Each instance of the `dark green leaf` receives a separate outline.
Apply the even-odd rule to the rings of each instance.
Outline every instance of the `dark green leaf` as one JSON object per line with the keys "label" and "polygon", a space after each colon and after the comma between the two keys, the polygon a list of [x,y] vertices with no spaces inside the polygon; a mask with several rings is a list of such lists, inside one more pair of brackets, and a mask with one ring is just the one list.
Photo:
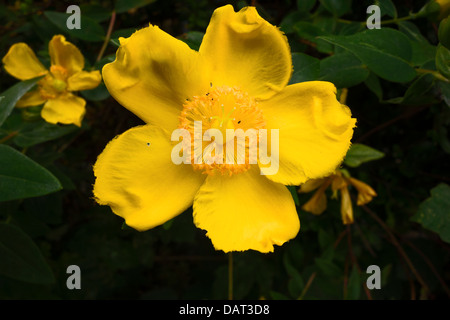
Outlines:
{"label": "dark green leaf", "polygon": [[27,123],[20,129],[19,133],[15,136],[13,140],[16,145],[20,147],[28,147],[44,142],[53,140],[61,137],[75,131],[79,128],[74,125],[57,125],[51,124],[43,121],[37,122]]}
{"label": "dark green leaf", "polygon": [[380,102],[383,98],[383,90],[380,83],[379,79],[375,74],[371,73],[370,74],[366,80],[365,79],[365,84],[377,97]]}
{"label": "dark green leaf", "polygon": [[399,27],[399,30],[407,36],[410,40],[412,50],[412,54],[411,61],[414,65],[419,66],[423,66],[427,61],[434,60],[436,53],[436,47],[430,44],[426,38],[422,35],[420,31],[416,25],[409,21],[402,21],[398,23]]}
{"label": "dark green leaf", "polygon": [[352,167],[357,167],[363,163],[379,159],[384,157],[384,153],[366,145],[362,144],[354,143],[350,148],[345,157],[344,162],[347,166]]}
{"label": "dark green leaf", "polygon": [[292,61],[294,70],[291,78],[289,83],[292,84],[307,81],[311,81],[319,79],[320,65],[320,60],[316,58],[310,56],[303,53],[292,53]]}
{"label": "dark green leaf", "polygon": [[198,50],[201,44],[204,34],[203,32],[193,31],[189,31],[191,32],[187,32],[181,39],[182,40],[187,44],[188,44],[190,48],[194,50]]}
{"label": "dark green leaf", "polygon": [[364,81],[369,75],[369,71],[354,55],[349,52],[344,52],[342,53],[333,55],[320,61],[320,75],[319,80],[329,81],[335,84],[337,88],[346,88],[354,86]]}
{"label": "dark green leaf", "polygon": [[297,0],[297,7],[298,11],[303,12],[310,12],[311,10],[314,6],[316,2],[316,0]]}
{"label": "dark green leaf", "polygon": [[42,77],[32,79],[23,81],[16,84],[11,87],[2,93],[0,95],[0,127],[6,119],[10,114],[19,99],[31,89]]}
{"label": "dark green leaf", "polygon": [[294,201],[295,205],[299,206],[300,204],[298,196],[297,190],[295,186],[287,186],[287,187],[289,190],[291,194]]}
{"label": "dark green leaf", "polygon": [[6,145],[0,145],[0,201],[6,201],[45,195],[60,190],[61,186],[58,180],[47,170],[32,160],[16,150]]}
{"label": "dark green leaf", "polygon": [[330,277],[337,277],[341,275],[342,275],[342,270],[334,263],[326,259],[322,258],[317,258],[316,257],[315,262],[319,269],[326,275]]}
{"label": "dark green leaf", "polygon": [[339,17],[347,13],[351,10],[352,4],[352,0],[320,0],[320,3],[331,13],[335,16]]}
{"label": "dark green leaf", "polygon": [[81,95],[88,100],[93,101],[101,101],[106,99],[110,97],[110,94],[106,87],[104,83],[102,81],[99,86],[93,89],[89,90],[81,91]]}
{"label": "dark green leaf", "polygon": [[439,81],[438,83],[441,93],[442,98],[449,107],[450,105],[450,83],[442,81]]}
{"label": "dark green leaf", "polygon": [[360,296],[361,288],[361,278],[359,273],[356,267],[353,267],[348,281],[347,292],[347,297],[345,297],[349,300],[358,300]]}
{"label": "dark green leaf", "polygon": [[68,35],[81,39],[85,41],[95,42],[99,42],[104,41],[105,36],[105,32],[102,26],[96,21],[86,16],[81,15],[81,29],[68,29],[66,23],[67,25],[67,20],[70,16],[70,14],[60,12],[48,11],[43,12],[47,18],[56,26],[63,32]]}
{"label": "dark green leaf", "polygon": [[431,197],[421,203],[417,212],[412,218],[412,221],[419,223],[425,228],[435,232],[440,236],[443,241],[450,243],[450,186],[444,183],[441,183],[431,190]]}
{"label": "dark green leaf", "polygon": [[329,53],[333,53],[333,46],[329,43],[317,37],[322,36],[329,35],[329,32],[318,25],[320,25],[319,20],[317,23],[313,23],[304,21],[300,21],[293,26],[294,31],[302,38],[306,40],[310,41],[316,44],[318,52]]}
{"label": "dark green leaf", "polygon": [[441,21],[439,25],[438,36],[439,40],[442,45],[448,49],[450,49],[450,17],[447,17]]}
{"label": "dark green leaf", "polygon": [[407,62],[411,60],[412,53],[411,44],[407,37],[399,31],[388,28],[374,29],[368,30],[349,36],[321,36],[320,38],[339,46],[351,52],[376,74],[382,78],[394,82],[407,82],[412,80],[416,75],[414,68]]}
{"label": "dark green leaf", "polygon": [[376,6],[377,4],[380,8],[381,16],[387,15],[393,18],[396,18],[397,16],[397,12],[396,8],[394,4],[391,0],[376,0],[375,3]]}
{"label": "dark green leaf", "polygon": [[39,249],[30,238],[17,227],[13,225],[4,223],[0,223],[0,273],[9,277],[22,281],[40,284],[52,284],[55,280],[52,271],[46,262]]}
{"label": "dark green leaf", "polygon": [[147,5],[152,3],[156,1],[154,0],[116,0],[115,9],[116,13],[122,13],[128,11],[132,9],[136,9]]}
{"label": "dark green leaf", "polygon": [[441,44],[439,44],[438,47],[436,55],[436,66],[438,71],[448,79],[450,79],[450,50],[445,47]]}

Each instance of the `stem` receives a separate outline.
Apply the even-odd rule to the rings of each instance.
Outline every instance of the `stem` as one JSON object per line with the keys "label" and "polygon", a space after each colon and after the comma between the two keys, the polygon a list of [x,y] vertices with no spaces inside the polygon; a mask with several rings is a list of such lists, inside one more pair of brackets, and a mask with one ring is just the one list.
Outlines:
{"label": "stem", "polygon": [[411,271],[415,276],[418,281],[422,286],[425,290],[426,292],[430,292],[428,285],[427,285],[414,266],[408,256],[399,243],[394,235],[390,230],[388,226],[377,216],[377,214],[370,209],[364,205],[362,205],[361,208],[372,216],[373,219],[380,224],[380,225],[385,231],[389,237],[391,241],[391,242],[397,249],[410,269]]}
{"label": "stem", "polygon": [[438,71],[426,69],[417,68],[416,70],[418,73],[425,74],[431,74],[437,79],[445,82],[449,82],[449,79],[448,79],[440,73]]}
{"label": "stem", "polygon": [[[351,233],[350,225],[347,226],[348,232],[347,231],[348,248],[348,252],[351,260],[352,266],[357,268],[359,274],[361,274],[361,269],[357,261],[356,257],[353,252],[352,244],[352,240]],[[365,283],[363,284],[363,288],[368,299],[368,300],[372,300],[372,298],[370,292],[367,287]]]}
{"label": "stem", "polygon": [[115,21],[116,16],[116,12],[114,11],[112,11],[111,19],[110,22],[106,36],[101,49],[97,57],[97,58],[96,62],[100,61],[105,51],[109,41],[113,28]]}
{"label": "stem", "polygon": [[229,254],[228,252],[228,300],[233,300],[233,256],[231,251]]}
{"label": "stem", "polygon": [[313,281],[317,273],[315,272],[313,272],[309,278],[298,300],[302,300],[303,298],[307,292]]}
{"label": "stem", "polygon": [[[408,16],[402,17],[400,18],[396,18],[388,20],[381,21],[380,24],[381,25],[386,24],[390,24],[397,23],[401,21],[411,20],[416,18],[417,16],[416,14],[412,13]],[[365,25],[366,23],[366,21],[362,22],[358,21],[354,21],[343,19],[337,19],[338,22],[349,24],[354,23],[360,23],[361,25]]]}
{"label": "stem", "polygon": [[0,138],[0,143],[3,143],[7,141],[15,136],[20,132],[18,131],[14,131],[10,133],[6,136],[1,139]]}

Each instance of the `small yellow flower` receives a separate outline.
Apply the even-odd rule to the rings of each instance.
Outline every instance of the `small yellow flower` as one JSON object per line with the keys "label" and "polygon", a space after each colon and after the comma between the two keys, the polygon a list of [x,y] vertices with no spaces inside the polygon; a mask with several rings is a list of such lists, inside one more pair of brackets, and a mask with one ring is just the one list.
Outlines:
{"label": "small yellow flower", "polygon": [[440,6],[440,13],[438,19],[440,20],[445,18],[449,15],[450,11],[450,0],[435,0]]}
{"label": "small yellow flower", "polygon": [[74,124],[80,126],[85,113],[85,108],[86,100],[71,93],[74,91],[87,90],[97,87],[101,81],[101,76],[99,71],[83,71],[84,65],[84,58],[78,48],[71,43],[65,40],[65,37],[61,35],[55,35],[49,43],[49,53],[51,60],[51,65],[48,71],[38,59],[30,47],[24,43],[17,43],[12,46],[2,60],[6,71],[14,77],[21,80],[26,80],[41,76],[46,76],[39,81],[36,89],[24,95],[17,103],[15,107],[29,107],[44,104],[41,114],[42,118],[50,123]]}
{"label": "small yellow flower", "polygon": [[300,193],[308,193],[316,189],[318,189],[309,200],[302,207],[303,210],[318,215],[324,212],[327,206],[327,200],[325,191],[330,185],[333,193],[332,197],[337,198],[337,192],[339,191],[341,195],[341,216],[344,224],[351,224],[354,222],[353,211],[350,194],[348,188],[349,184],[355,187],[358,193],[357,198],[357,205],[359,206],[369,203],[378,194],[369,185],[352,177],[345,176],[339,169],[335,173],[324,179],[313,179],[301,185],[298,191]]}
{"label": "small yellow flower", "polygon": [[[230,4],[215,10],[198,52],[190,49],[186,44],[151,25],[136,32],[127,39],[121,38],[115,61],[103,67],[104,81],[111,95],[125,107],[143,119],[147,124],[127,131],[110,142],[99,157],[94,167],[96,179],[93,192],[98,203],[110,206],[114,213],[124,218],[128,225],[141,231],[163,224],[193,205],[193,215],[195,226],[206,231],[215,248],[224,252],[254,250],[269,252],[297,235],[300,224],[293,199],[285,185],[298,185],[310,179],[328,176],[341,163],[349,147],[355,123],[348,108],[336,100],[336,88],[332,83],[319,81],[305,82],[287,86],[292,70],[290,49],[286,38],[277,28],[261,18],[254,7],[247,7],[236,13]],[[279,133],[279,169],[275,174],[267,175],[262,174],[267,168],[262,163],[250,164],[247,157],[241,164],[233,157],[230,163],[194,163],[175,164],[171,158],[172,149],[171,134],[177,129],[187,130],[189,137],[195,137],[195,122],[201,121],[200,134],[212,128],[222,132],[228,129],[276,129]],[[201,143],[199,148],[200,159],[208,147]]]}

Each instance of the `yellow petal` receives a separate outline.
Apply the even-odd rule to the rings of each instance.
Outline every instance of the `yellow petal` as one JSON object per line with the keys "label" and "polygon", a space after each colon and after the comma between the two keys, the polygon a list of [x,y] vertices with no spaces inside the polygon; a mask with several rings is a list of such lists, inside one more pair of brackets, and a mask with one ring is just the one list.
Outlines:
{"label": "yellow petal", "polygon": [[85,71],[81,71],[74,74],[68,78],[68,85],[67,90],[72,91],[77,91],[88,90],[96,88],[100,84],[101,80],[101,73],[97,70],[92,72]]}
{"label": "yellow petal", "polygon": [[325,182],[326,178],[321,178],[323,179],[312,179],[307,181],[301,185],[298,191],[298,193],[308,193],[316,189],[322,185]]}
{"label": "yellow petal", "polygon": [[[271,99],[260,103],[268,129],[279,129],[279,168],[278,173],[266,176],[273,181],[288,185],[299,185],[310,179],[315,179],[328,176],[334,172],[337,167],[342,161],[349,147],[356,120],[352,118],[349,108],[339,103],[336,99],[336,89],[332,83],[319,81],[310,81],[287,86],[282,92]],[[263,172],[266,168],[260,165]]]}
{"label": "yellow petal", "polygon": [[341,215],[343,223],[343,224],[347,225],[348,224],[352,224],[354,221],[353,215],[353,211],[351,199],[348,189],[349,188],[342,188],[341,190],[340,188],[341,196]]}
{"label": "yellow petal", "polygon": [[85,113],[85,107],[86,101],[82,98],[76,96],[70,93],[66,93],[57,97],[57,98],[48,100],[45,104],[41,112],[41,115],[44,120],[50,123],[57,124],[55,123],[68,124],[74,124],[80,127],[81,123]]}
{"label": "yellow petal", "polygon": [[296,236],[301,226],[291,194],[285,186],[273,182],[260,175],[258,169],[252,167],[249,171],[231,176],[213,175],[208,176],[204,184],[200,189],[195,197],[194,204],[194,222],[196,226],[207,231],[207,235],[211,240],[216,250],[222,250],[226,252],[234,251],[255,250],[262,252],[273,252],[273,245],[281,245]]}
{"label": "yellow petal", "polygon": [[178,126],[178,119],[184,102],[196,95],[206,94],[210,84],[207,70],[205,70],[198,52],[191,50],[186,44],[164,32],[155,26],[149,26],[136,32],[126,39],[120,37],[121,45],[116,54],[116,60],[112,63],[105,65],[102,71],[104,81],[111,95],[122,105],[146,122],[166,129],[171,132]]}
{"label": "yellow petal", "polygon": [[322,214],[325,210],[327,206],[327,198],[325,192],[326,188],[330,185],[331,181],[332,180],[329,180],[324,183],[321,186],[314,194],[310,199],[309,201],[305,203],[302,207],[302,209],[308,212],[310,212],[317,215]]}
{"label": "yellow petal", "polygon": [[115,214],[122,217],[126,220],[126,224],[140,231],[150,229],[167,221],[181,213],[192,205],[195,194],[204,180],[205,176],[193,170],[191,165],[182,164],[176,166],[171,159],[172,146],[169,133],[154,126],[146,125],[133,128],[120,135],[110,142],[98,158],[94,168],[96,179],[94,187],[94,195],[97,202],[103,205],[109,205]]}
{"label": "yellow petal", "polygon": [[289,81],[292,71],[292,65],[290,49],[286,38],[279,29],[261,18],[254,7],[246,7],[236,13],[231,5],[226,5],[215,10],[200,47],[199,51],[208,61],[214,72],[212,82],[214,86],[237,86],[254,97],[262,99],[267,99],[284,88]]}
{"label": "yellow petal", "polygon": [[39,89],[36,89],[27,93],[16,103],[16,107],[22,108],[23,107],[28,107],[35,106],[43,104],[46,100],[47,99],[42,98],[41,94]]}
{"label": "yellow petal", "polygon": [[346,188],[348,185],[347,181],[343,178],[341,174],[335,174],[331,176],[332,181],[331,186],[332,191],[334,192],[343,188]]}
{"label": "yellow petal", "polygon": [[27,44],[23,43],[17,43],[12,45],[8,52],[2,60],[5,69],[9,74],[18,79],[23,80],[31,79],[45,74],[47,71],[43,65],[38,59],[33,51]]}
{"label": "yellow petal", "polygon": [[49,41],[49,53],[51,60],[51,64],[59,66],[65,68],[69,76],[74,74],[80,71],[84,68],[84,57],[76,46],[66,40],[64,36],[60,35],[56,35]]}
{"label": "yellow petal", "polygon": [[359,180],[350,177],[348,179],[352,185],[356,188],[358,192],[357,201],[357,205],[363,205],[369,203],[377,194],[373,188],[372,190],[372,187],[365,183]]}

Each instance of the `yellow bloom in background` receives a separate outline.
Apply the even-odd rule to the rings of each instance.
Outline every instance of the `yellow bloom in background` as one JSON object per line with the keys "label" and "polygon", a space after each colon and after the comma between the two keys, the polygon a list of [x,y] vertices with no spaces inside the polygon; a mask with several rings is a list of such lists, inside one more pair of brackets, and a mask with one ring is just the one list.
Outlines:
{"label": "yellow bloom in background", "polygon": [[[141,231],[161,225],[193,205],[193,217],[196,227],[206,230],[215,248],[227,252],[253,249],[262,252],[274,251],[273,245],[281,245],[298,234],[300,223],[293,199],[285,185],[298,185],[308,180],[326,176],[335,171],[349,148],[355,122],[348,108],[336,100],[336,88],[332,83],[317,81],[287,85],[292,72],[291,52],[286,37],[274,26],[261,18],[254,7],[247,7],[236,13],[230,4],[215,10],[198,52],[190,49],[185,43],[151,25],[136,32],[127,39],[121,38],[115,61],[103,67],[104,81],[111,95],[125,107],[147,123],[129,130],[112,140],[99,157],[94,167],[96,179],[93,192],[98,203],[110,206],[114,213],[124,218],[127,225]],[[194,121],[202,121],[202,132],[208,129],[279,129],[279,171],[272,175],[263,175],[259,172],[267,169],[264,165],[234,162],[230,164],[174,164],[171,157],[172,147],[171,134],[178,128],[185,129],[193,136]]]}
{"label": "yellow bloom in background", "polygon": [[440,6],[440,13],[438,19],[440,20],[445,18],[449,15],[450,11],[450,0],[435,0]]}
{"label": "yellow bloom in background", "polygon": [[99,71],[83,71],[84,65],[84,57],[76,46],[65,40],[65,37],[61,35],[55,35],[49,43],[49,52],[51,63],[49,70],[40,62],[31,48],[26,43],[17,43],[12,46],[2,60],[6,71],[14,77],[20,80],[26,80],[45,75],[45,77],[39,81],[36,89],[25,94],[17,103],[15,107],[29,107],[44,104],[41,115],[44,120],[50,123],[74,124],[80,126],[85,113],[85,109],[86,101],[82,98],[75,95],[71,92],[92,89],[99,85],[101,81],[101,76]]}
{"label": "yellow bloom in background", "polygon": [[302,207],[303,210],[318,215],[323,213],[327,207],[327,198],[325,192],[328,187],[331,186],[333,197],[337,197],[337,193],[339,190],[341,197],[341,217],[344,224],[351,224],[354,222],[352,202],[348,188],[351,185],[356,188],[358,193],[357,198],[357,205],[363,205],[369,203],[378,194],[367,184],[354,178],[343,175],[341,171],[337,170],[335,173],[326,178],[320,179],[312,179],[301,185],[298,191],[300,193],[308,193],[316,190],[312,197]]}

